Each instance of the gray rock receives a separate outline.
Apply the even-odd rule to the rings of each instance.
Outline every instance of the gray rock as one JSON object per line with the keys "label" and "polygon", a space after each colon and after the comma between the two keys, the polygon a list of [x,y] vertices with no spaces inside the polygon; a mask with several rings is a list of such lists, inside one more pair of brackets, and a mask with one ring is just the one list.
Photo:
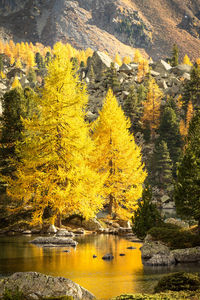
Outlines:
{"label": "gray rock", "polygon": [[179,65],[175,67],[171,68],[170,72],[175,74],[176,75],[181,76],[185,73],[190,73],[192,67],[186,64],[183,64]]}
{"label": "gray rock", "polygon": [[65,237],[38,237],[36,238],[30,242],[30,243],[38,245],[43,245],[47,244],[58,245],[58,246],[62,245],[75,247],[78,244],[76,240],[75,242],[73,239]]}
{"label": "gray rock", "polygon": [[154,77],[160,76],[160,73],[153,70],[150,70],[150,74]]}
{"label": "gray rock", "polygon": [[153,69],[154,71],[162,73],[163,72],[170,71],[172,67],[166,62],[164,60],[160,60],[153,65]]}
{"label": "gray rock", "polygon": [[56,227],[54,225],[50,225],[48,229],[47,230],[48,233],[56,233],[57,231]]}
{"label": "gray rock", "polygon": [[31,230],[26,230],[21,233],[27,235],[32,234]]}
{"label": "gray rock", "polygon": [[56,236],[63,237],[74,237],[74,233],[72,232],[70,232],[66,230],[58,230],[57,234],[56,235]]}
{"label": "gray rock", "polygon": [[132,67],[131,66],[124,63],[120,66],[119,71],[128,71],[132,70]]}
{"label": "gray rock", "polygon": [[[92,56],[88,63],[88,70],[89,72],[92,65],[93,67],[94,73],[100,75],[109,68],[112,62],[112,60],[108,55],[104,53],[99,51],[95,51]],[[119,67],[116,63],[115,65],[115,66],[118,71]]]}
{"label": "gray rock", "polygon": [[111,260],[115,257],[111,254],[107,254],[103,256],[102,259],[105,260]]}
{"label": "gray rock", "polygon": [[94,296],[88,291],[79,285],[70,280],[63,277],[56,277],[50,276],[35,272],[18,272],[20,273],[15,273],[11,276],[0,280],[0,297],[1,299],[6,288],[9,290],[14,291],[18,288],[24,295],[27,300],[34,300],[43,298],[52,297],[72,296],[76,300],[83,299],[85,300],[94,299]]}
{"label": "gray rock", "polygon": [[190,74],[185,72],[182,76],[185,80],[190,80],[191,78]]}
{"label": "gray rock", "polygon": [[89,220],[85,220],[82,222],[82,226],[87,230],[91,230],[92,231],[103,229],[103,228],[99,221],[95,218]]}
{"label": "gray rock", "polygon": [[166,266],[171,265],[176,263],[175,259],[173,255],[174,254],[168,253],[170,254],[156,254],[152,256],[149,260],[145,261],[143,261],[145,265],[158,266]]}
{"label": "gray rock", "polygon": [[200,247],[196,247],[192,248],[180,249],[172,250],[171,253],[173,254],[176,261],[177,262],[184,263],[195,262],[199,262],[200,260]]}
{"label": "gray rock", "polygon": [[160,200],[161,200],[162,203],[169,202],[170,198],[168,195],[163,195]]}
{"label": "gray rock", "polygon": [[85,230],[83,228],[79,228],[74,230],[73,231],[74,234],[83,235],[85,234]]}
{"label": "gray rock", "polygon": [[165,223],[173,224],[178,226],[182,228],[189,228],[189,224],[187,222],[180,220],[179,220],[175,218],[167,218],[166,220],[165,218]]}
{"label": "gray rock", "polygon": [[153,257],[153,256],[158,254],[161,255],[167,255],[167,257],[170,253],[170,248],[157,241],[145,241],[144,245],[140,248],[142,257],[144,259],[149,259]]}

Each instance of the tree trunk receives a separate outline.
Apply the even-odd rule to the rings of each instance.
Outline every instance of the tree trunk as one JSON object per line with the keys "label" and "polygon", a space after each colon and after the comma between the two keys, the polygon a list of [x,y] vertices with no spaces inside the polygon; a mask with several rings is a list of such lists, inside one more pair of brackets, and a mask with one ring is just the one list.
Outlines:
{"label": "tree trunk", "polygon": [[200,218],[198,221],[198,232],[200,236]]}
{"label": "tree trunk", "polygon": [[58,212],[56,222],[55,223],[57,227],[61,228],[62,223],[61,222],[61,214],[59,213]]}
{"label": "tree trunk", "polygon": [[113,202],[113,197],[110,193],[109,197],[110,201],[109,202],[109,213],[112,217]]}

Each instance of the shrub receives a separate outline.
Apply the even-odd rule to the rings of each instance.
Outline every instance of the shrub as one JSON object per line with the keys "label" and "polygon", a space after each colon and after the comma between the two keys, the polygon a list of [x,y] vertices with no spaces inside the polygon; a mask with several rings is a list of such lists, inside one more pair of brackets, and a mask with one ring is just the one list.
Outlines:
{"label": "shrub", "polygon": [[132,228],[134,233],[140,238],[144,238],[146,235],[149,229],[156,225],[158,226],[162,224],[162,219],[160,213],[155,205],[151,203],[152,195],[151,188],[148,186],[144,189],[142,197],[142,201],[139,203],[138,208],[134,213],[134,215],[132,218],[133,227]]}
{"label": "shrub", "polygon": [[196,273],[194,274],[182,272],[178,272],[173,274],[165,276],[160,280],[154,290],[156,293],[159,292],[164,292],[169,290],[174,291],[185,291],[183,290],[195,291],[199,289],[200,287],[200,278],[198,274]]}
{"label": "shrub", "polygon": [[152,228],[147,232],[151,235],[153,240],[157,240],[162,242],[172,249],[176,249],[189,248],[193,247],[200,246],[200,236],[192,233],[189,230],[183,229],[175,225],[171,224],[162,224],[161,227],[154,227]]}
{"label": "shrub", "polygon": [[199,291],[195,292],[185,291],[179,292],[175,292],[169,291],[166,293],[161,293],[152,295],[148,294],[134,294],[136,295],[129,294],[131,295],[127,294],[118,296],[117,297],[112,299],[113,300],[178,300],[191,299],[195,300],[199,299],[200,293]]}

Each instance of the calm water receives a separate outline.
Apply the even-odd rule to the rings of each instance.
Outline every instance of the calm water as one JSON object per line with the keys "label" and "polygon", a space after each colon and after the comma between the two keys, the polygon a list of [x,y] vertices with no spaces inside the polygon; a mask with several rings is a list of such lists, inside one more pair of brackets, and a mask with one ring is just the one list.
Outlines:
{"label": "calm water", "polygon": [[[190,271],[200,271],[200,265],[185,265],[173,267],[145,267],[142,265],[140,249],[141,244],[137,243],[132,243],[116,236],[106,235],[91,235],[75,238],[79,243],[76,248],[43,248],[27,243],[35,237],[20,236],[22,237],[0,237],[0,276],[9,275],[18,271],[35,271],[56,276],[62,276],[70,279],[81,285],[90,291],[99,299],[108,299],[112,297],[123,293],[152,292],[154,286],[159,278],[164,274],[181,270]],[[113,253],[114,257],[113,261],[106,261],[102,260],[102,256],[107,253]],[[137,249],[131,250],[126,248],[133,245]],[[67,249],[70,249],[70,253],[62,252]],[[119,256],[120,253],[125,253],[125,256]],[[98,258],[93,258],[94,253]]]}

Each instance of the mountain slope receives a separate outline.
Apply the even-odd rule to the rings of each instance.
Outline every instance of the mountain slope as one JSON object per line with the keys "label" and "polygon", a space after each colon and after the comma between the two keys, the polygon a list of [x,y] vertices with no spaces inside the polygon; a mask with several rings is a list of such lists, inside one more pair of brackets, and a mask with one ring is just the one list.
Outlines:
{"label": "mountain slope", "polygon": [[139,48],[144,48],[147,53],[153,58],[169,56],[172,47],[174,43],[178,43],[182,57],[186,53],[193,57],[199,57],[200,41],[199,37],[200,31],[200,0],[164,0],[86,0],[69,1],[65,0],[51,0],[47,1],[37,0],[0,0],[0,36],[5,37],[13,37],[14,41],[25,40],[35,42],[41,42],[47,45],[51,45],[59,40],[70,43],[77,48],[85,48],[90,47],[96,50],[105,50],[113,55],[118,52],[122,55],[133,54],[132,47]]}

